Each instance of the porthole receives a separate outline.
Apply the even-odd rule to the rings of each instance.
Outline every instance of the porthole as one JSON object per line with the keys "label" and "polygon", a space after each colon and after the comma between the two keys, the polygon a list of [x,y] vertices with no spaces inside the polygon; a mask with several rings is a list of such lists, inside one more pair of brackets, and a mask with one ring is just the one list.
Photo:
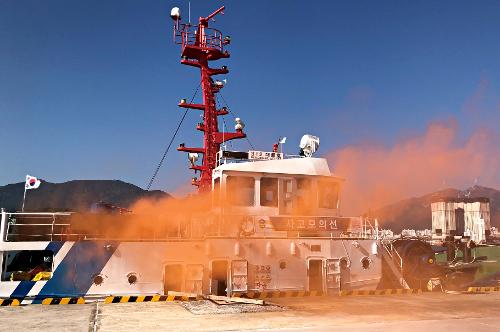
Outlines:
{"label": "porthole", "polygon": [[287,265],[286,262],[287,261],[280,261],[279,265],[280,269],[285,269]]}
{"label": "porthole", "polygon": [[129,283],[130,284],[134,284],[136,283],[138,279],[136,274],[134,273],[130,273],[127,275],[127,279]]}
{"label": "porthole", "polygon": [[368,256],[367,258],[366,256],[362,258],[361,261],[362,268],[366,270],[367,269],[369,268],[371,264],[371,261]]}
{"label": "porthole", "polygon": [[349,262],[347,258],[345,257],[344,257],[339,260],[339,267],[343,270],[347,269],[349,266]]}
{"label": "porthole", "polygon": [[102,275],[98,274],[93,277],[93,283],[96,285],[101,285],[103,283],[104,279]]}

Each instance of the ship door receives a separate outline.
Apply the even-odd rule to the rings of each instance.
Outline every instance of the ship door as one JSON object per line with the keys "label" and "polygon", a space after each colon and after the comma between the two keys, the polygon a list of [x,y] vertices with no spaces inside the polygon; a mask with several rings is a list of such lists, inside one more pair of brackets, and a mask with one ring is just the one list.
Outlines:
{"label": "ship door", "polygon": [[211,268],[211,285],[210,283],[211,289],[211,294],[221,296],[227,296],[228,276],[228,262],[224,260],[216,260],[212,261]]}
{"label": "ship door", "polygon": [[247,292],[248,288],[248,262],[245,260],[233,260],[231,263],[231,292]]}
{"label": "ship door", "polygon": [[323,259],[310,259],[308,262],[308,273],[309,291],[317,291],[322,292],[323,290],[324,275],[323,264]]}
{"label": "ship door", "polygon": [[168,294],[168,291],[175,291],[179,292],[182,291],[182,285],[184,277],[183,274],[183,266],[180,264],[171,264],[165,265],[164,272],[164,294]]}
{"label": "ship door", "polygon": [[464,235],[465,227],[464,209],[460,208],[456,208],[458,209],[455,209],[455,219],[456,231],[456,235],[462,236]]}
{"label": "ship door", "polygon": [[328,259],[326,263],[327,291],[328,295],[338,295],[340,288],[341,277],[340,268],[340,259]]}
{"label": "ship door", "polygon": [[339,259],[340,279],[340,289],[343,290],[348,290],[350,289],[351,281],[351,277],[350,260],[346,257],[342,257]]}

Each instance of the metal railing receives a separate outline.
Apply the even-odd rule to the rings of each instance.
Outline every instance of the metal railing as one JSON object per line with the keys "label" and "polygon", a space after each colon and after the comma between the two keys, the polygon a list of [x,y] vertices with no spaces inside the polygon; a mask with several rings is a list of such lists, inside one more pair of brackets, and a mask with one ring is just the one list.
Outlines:
{"label": "metal railing", "polygon": [[402,258],[398,252],[393,245],[392,241],[388,243],[389,244],[382,242],[382,243],[386,251],[394,262],[397,263],[401,273],[403,272],[403,262]]}
{"label": "metal railing", "polygon": [[204,35],[198,38],[198,25],[182,24],[175,31],[174,40],[176,44],[180,44],[184,48],[189,45],[204,48],[215,49],[223,52],[224,44],[223,39],[222,32],[216,29],[208,27],[204,28]]}
{"label": "metal railing", "polygon": [[[155,221],[150,219],[151,223],[142,225],[135,219],[127,219],[127,215],[88,214],[66,213],[9,213],[2,211],[1,216],[1,241],[10,242],[39,241],[67,241],[90,240],[143,241],[188,240],[203,238],[201,232],[196,233],[193,229],[197,222],[194,218],[173,224],[169,224],[165,227],[155,227]],[[132,226],[136,231],[127,233],[121,228]],[[86,225],[89,222],[91,226]]]}
{"label": "metal railing", "polygon": [[[217,154],[216,161],[216,165],[219,166],[226,164],[241,163],[256,162],[266,160],[264,159],[249,159],[248,157],[244,158],[240,158],[223,156],[223,153],[227,151],[225,150],[220,150]],[[266,159],[269,160],[274,160],[295,159],[302,159],[306,158],[305,156],[286,154],[283,153],[283,159],[274,158]],[[269,151],[265,151],[263,152],[267,152]],[[243,152],[241,153],[245,153],[247,152]],[[273,152],[268,152],[271,153]]]}
{"label": "metal railing", "polygon": [[68,231],[70,226],[68,219],[71,215],[71,213],[8,213],[2,212],[2,230],[4,230],[2,240],[7,241],[41,241],[45,240],[48,241],[61,240],[70,235]]}
{"label": "metal railing", "polygon": [[[135,215],[122,215],[62,213],[10,213],[2,212],[2,241],[16,242],[25,241],[65,241],[88,240],[154,241],[203,239],[209,237],[221,237],[242,236],[235,233],[234,223],[241,224],[243,217],[253,223],[253,233],[243,236],[285,238],[302,238],[307,237],[341,239],[376,239],[374,232],[367,230],[370,221],[356,220],[346,220],[344,224],[339,224],[338,229],[327,230],[324,222],[325,229],[321,228],[320,222],[315,220],[315,228],[288,227],[284,225],[278,226],[274,223],[269,227],[262,228],[260,224],[262,219],[262,215],[228,215],[218,212],[172,219],[159,216],[143,223]],[[133,232],[125,231],[130,226]],[[310,216],[304,216],[301,220],[310,218]],[[359,223],[364,222],[364,227]]]}
{"label": "metal railing", "polygon": [[389,260],[387,263],[397,278],[401,286],[406,289],[410,289],[403,275],[403,260],[401,256],[397,250],[393,245],[392,241],[387,242],[383,240],[379,241],[381,242],[383,249],[383,255],[389,256]]}

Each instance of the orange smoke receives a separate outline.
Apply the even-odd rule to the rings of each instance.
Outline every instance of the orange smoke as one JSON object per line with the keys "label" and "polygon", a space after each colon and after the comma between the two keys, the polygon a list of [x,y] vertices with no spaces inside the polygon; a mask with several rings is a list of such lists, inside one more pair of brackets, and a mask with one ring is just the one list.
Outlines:
{"label": "orange smoke", "polygon": [[500,138],[498,134],[483,130],[478,130],[465,139],[460,139],[458,127],[455,123],[432,123],[423,135],[407,139],[388,147],[369,145],[348,146],[327,154],[333,173],[346,178],[341,204],[343,214],[361,214],[368,211],[399,200],[417,195],[422,195],[441,189],[453,187],[463,189],[478,183],[491,187],[500,186]]}
{"label": "orange smoke", "polygon": [[234,230],[234,221],[231,217],[223,218],[221,213],[234,201],[247,202],[249,193],[244,188],[234,187],[224,191],[227,198],[225,203],[220,205],[221,194],[216,190],[210,192],[190,195],[186,197],[177,199],[171,197],[158,199],[144,198],[137,201],[130,207],[131,213],[92,213],[76,214],[72,216],[71,229],[71,234],[87,234],[89,238],[97,238],[126,240],[149,239],[182,238],[201,238],[209,235],[226,234],[229,229]]}
{"label": "orange smoke", "polygon": [[183,199],[165,198],[155,200],[153,199],[140,199],[130,207],[133,213],[117,214],[100,213],[96,214],[75,214],[72,218],[71,228],[71,233],[76,234],[87,234],[91,238],[98,238],[128,240],[147,239],[161,239],[171,237],[189,237],[193,235],[199,236],[202,234],[192,234],[192,222],[197,221],[191,217],[195,216],[208,224],[209,220],[206,216],[210,209],[211,199],[211,195],[194,195]]}

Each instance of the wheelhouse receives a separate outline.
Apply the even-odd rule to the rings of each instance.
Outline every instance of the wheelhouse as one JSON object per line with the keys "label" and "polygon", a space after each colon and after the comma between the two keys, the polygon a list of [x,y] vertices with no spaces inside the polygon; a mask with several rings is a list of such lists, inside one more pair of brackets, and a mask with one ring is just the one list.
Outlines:
{"label": "wheelhouse", "polygon": [[221,165],[214,170],[213,177],[213,206],[223,208],[225,213],[231,213],[259,214],[271,216],[338,216],[340,209],[340,190],[344,180],[331,174],[325,159],[317,158],[295,158],[291,159],[259,161],[240,163],[229,163]]}

